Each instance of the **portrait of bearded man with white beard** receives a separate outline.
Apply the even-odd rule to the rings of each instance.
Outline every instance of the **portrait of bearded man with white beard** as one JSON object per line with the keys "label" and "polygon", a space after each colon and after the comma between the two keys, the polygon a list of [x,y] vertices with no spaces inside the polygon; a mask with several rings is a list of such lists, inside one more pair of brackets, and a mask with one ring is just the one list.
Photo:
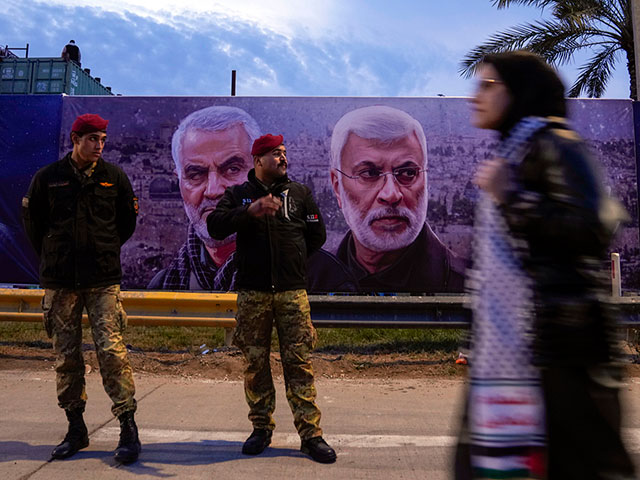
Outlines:
{"label": "portrait of bearded man with white beard", "polygon": [[186,242],[179,250],[169,266],[159,271],[148,285],[148,289],[229,291],[234,287],[236,268],[234,258],[235,246],[235,234],[219,241],[212,239],[207,231],[206,218],[214,210],[227,187],[243,183],[253,165],[251,149],[254,140],[260,136],[260,130],[254,119],[242,109],[224,106],[213,106],[193,112],[182,120],[172,138],[172,153],[185,210],[189,223]]}
{"label": "portrait of bearded man with white beard", "polygon": [[[382,292],[436,293],[463,292],[465,261],[457,256],[440,241],[427,223],[428,189],[428,169],[426,139],[421,123],[403,111],[385,106],[370,106],[347,112],[335,125],[331,139],[330,181],[339,206],[350,229],[343,238],[334,255],[325,251],[319,252],[310,259],[309,272],[309,290],[318,293],[331,290],[336,283],[353,287],[344,289],[365,293]],[[324,266],[329,263],[341,262],[348,279],[327,278]]]}

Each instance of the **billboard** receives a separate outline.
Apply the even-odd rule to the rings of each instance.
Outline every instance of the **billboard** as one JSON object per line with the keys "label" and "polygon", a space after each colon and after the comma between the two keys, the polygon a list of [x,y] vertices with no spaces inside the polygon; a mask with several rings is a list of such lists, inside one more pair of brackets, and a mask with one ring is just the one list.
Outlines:
{"label": "billboard", "polygon": [[1,180],[0,197],[0,283],[15,284],[38,284],[38,258],[30,245],[22,227],[21,216],[21,198],[27,190],[32,176],[40,167],[56,160],[58,155],[62,104],[62,96],[56,96],[0,95],[0,176]]}
{"label": "billboard", "polygon": [[[233,162],[223,155],[234,140],[212,136],[196,138],[187,127],[172,155],[172,138],[183,120],[198,111],[213,112],[223,106],[241,110],[254,120],[260,133],[283,134],[287,148],[290,178],[311,187],[327,226],[327,241],[320,255],[311,259],[309,266],[310,288],[317,292],[335,291],[432,293],[461,291],[464,265],[471,252],[473,213],[478,189],[470,183],[478,163],[491,156],[499,140],[493,132],[479,130],[469,125],[470,107],[466,98],[237,97],[63,97],[58,139],[50,145],[59,145],[58,159],[71,149],[68,131],[77,114],[96,113],[110,120],[107,145],[103,157],[125,169],[138,196],[140,211],[136,233],[122,248],[123,289],[153,289],[226,290],[233,287],[233,246],[216,244],[207,239],[200,220],[236,174],[239,181],[246,179],[246,170],[251,167],[248,152],[238,142]],[[602,166],[612,194],[621,199],[634,220],[620,231],[612,250],[621,252],[624,289],[638,289],[637,266],[639,260],[636,168],[632,101],[622,100],[568,100],[572,125],[588,142]],[[332,136],[338,138],[337,123],[350,121],[354,111],[376,113],[395,112],[424,133],[424,143],[417,133],[407,145],[385,145],[383,141],[369,145],[369,154],[388,165],[393,176],[375,186],[331,170]],[[394,245],[395,256],[375,255],[379,244]],[[379,215],[379,228],[367,227],[365,215]],[[367,151],[366,145],[352,154],[360,162]],[[2,272],[0,283],[16,282]],[[26,179],[34,172],[32,168],[21,172]],[[413,180],[403,179],[402,173],[409,172]],[[365,258],[361,255],[363,245],[370,255]],[[392,190],[403,181],[414,182]],[[396,212],[385,217],[377,211]],[[19,162],[19,154],[14,153],[13,162]],[[9,120],[1,128],[12,128]],[[427,163],[423,166],[425,143]],[[389,189],[385,198],[380,189]],[[371,128],[387,128],[378,123]]]}

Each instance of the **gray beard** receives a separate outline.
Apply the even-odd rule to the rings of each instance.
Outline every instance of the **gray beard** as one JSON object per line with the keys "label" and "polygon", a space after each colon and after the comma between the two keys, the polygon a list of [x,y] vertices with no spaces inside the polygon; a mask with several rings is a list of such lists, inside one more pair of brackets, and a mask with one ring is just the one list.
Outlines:
{"label": "gray beard", "polygon": [[[414,242],[426,222],[427,204],[427,197],[426,192],[419,198],[417,209],[413,211],[405,207],[381,207],[368,211],[364,217],[354,206],[340,184],[340,190],[342,205],[342,211],[346,222],[359,242],[369,250],[377,252],[385,252],[397,250],[407,247]],[[372,221],[390,215],[407,218],[407,228],[401,233],[389,231],[380,233],[374,232],[371,226]]]}
{"label": "gray beard", "polygon": [[196,234],[202,240],[206,247],[211,248],[215,248],[227,245],[235,241],[236,234],[231,235],[222,240],[212,239],[208,232],[206,221],[206,219],[201,216],[200,212],[207,208],[216,206],[212,201],[205,201],[197,208],[190,205],[184,204],[185,211],[190,222],[193,226]]}

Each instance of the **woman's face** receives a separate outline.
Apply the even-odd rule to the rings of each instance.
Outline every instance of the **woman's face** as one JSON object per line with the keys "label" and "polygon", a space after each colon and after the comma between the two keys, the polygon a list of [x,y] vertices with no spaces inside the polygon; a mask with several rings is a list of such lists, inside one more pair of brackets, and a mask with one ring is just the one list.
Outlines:
{"label": "woman's face", "polygon": [[472,103],[472,111],[471,124],[478,128],[498,130],[502,125],[512,101],[511,95],[494,67],[489,64],[481,64],[478,69],[476,77],[478,83]]}

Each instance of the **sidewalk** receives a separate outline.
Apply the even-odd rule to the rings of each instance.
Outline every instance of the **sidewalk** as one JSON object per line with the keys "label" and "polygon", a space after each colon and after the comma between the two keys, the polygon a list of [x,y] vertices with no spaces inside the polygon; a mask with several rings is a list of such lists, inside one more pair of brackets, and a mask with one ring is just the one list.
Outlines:
{"label": "sidewalk", "polygon": [[[87,375],[88,404],[85,417],[90,433],[90,446],[69,460],[48,462],[50,451],[66,433],[66,419],[56,403],[54,371],[0,371],[0,453],[0,479],[150,479],[154,478],[311,479],[418,479],[442,480],[450,478],[451,460],[455,443],[459,404],[464,386],[464,381],[432,378],[395,380],[338,380],[320,379],[317,383],[326,439],[338,450],[338,461],[331,465],[317,464],[299,452],[299,440],[292,424],[292,417],[285,399],[283,381],[277,381],[276,429],[272,445],[262,455],[251,457],[240,454],[241,445],[251,431],[241,382],[219,381],[165,376],[137,375],[138,422],[143,449],[139,461],[129,466],[116,465],[112,456],[119,434],[118,422],[110,415],[110,401],[104,392],[97,371]],[[625,436],[636,461],[640,460],[640,379],[632,378],[625,387]]]}
{"label": "sidewalk", "polygon": [[460,380],[435,379],[391,381],[319,380],[317,384],[325,438],[338,450],[338,461],[332,465],[317,464],[299,452],[299,438],[295,432],[282,381],[277,381],[276,430],[271,447],[257,458],[240,454],[242,443],[251,431],[241,382],[230,382],[162,376],[136,375],[138,411],[136,416],[143,448],[139,461],[129,466],[119,466],[113,460],[112,453],[118,441],[119,427],[110,412],[110,401],[104,392],[97,371],[87,375],[88,402],[85,417],[90,434],[90,446],[68,460],[47,462],[51,449],[60,442],[66,431],[66,420],[55,399],[55,376],[53,371],[34,372],[0,371],[0,382],[4,387],[0,392],[0,479],[99,479],[194,478],[273,479],[280,478],[365,479],[428,478],[434,480],[447,478],[455,437],[456,411],[463,384]]}

